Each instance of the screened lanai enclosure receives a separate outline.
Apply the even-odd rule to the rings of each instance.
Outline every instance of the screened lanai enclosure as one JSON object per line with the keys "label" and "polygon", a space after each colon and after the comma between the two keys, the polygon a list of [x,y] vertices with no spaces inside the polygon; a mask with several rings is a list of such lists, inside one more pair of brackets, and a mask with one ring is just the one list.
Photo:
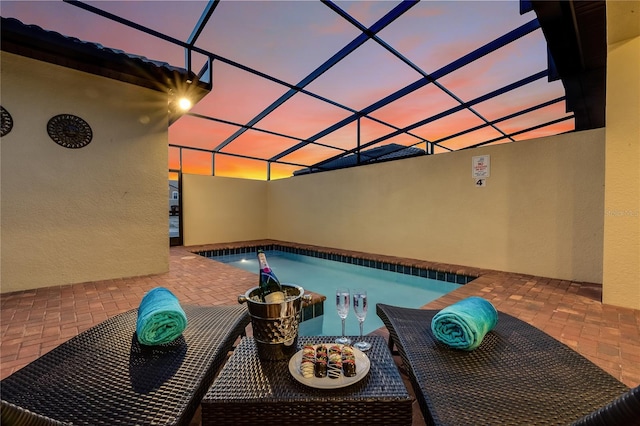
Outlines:
{"label": "screened lanai enclosure", "polygon": [[[164,70],[181,69],[194,77],[188,84],[169,84],[168,179],[169,236],[172,245],[182,245],[182,177],[183,173],[262,180],[271,180],[424,155],[432,155],[583,130],[604,127],[606,48],[604,0],[584,1],[562,0],[388,1],[271,0],[153,1],[56,1],[2,1],[2,17],[16,18],[26,25],[40,27],[54,39],[84,43],[101,51],[161,66]],[[189,102],[181,110],[179,103],[183,98]]]}
{"label": "screened lanai enclosure", "polygon": [[[347,1],[216,1],[2,1],[2,15],[86,41],[187,69],[208,85],[210,92],[174,121],[169,128],[169,159],[170,181],[185,173],[269,180],[420,155],[429,155],[604,126],[604,1]],[[187,87],[175,97],[190,95]],[[177,206],[176,190],[169,195]]]}

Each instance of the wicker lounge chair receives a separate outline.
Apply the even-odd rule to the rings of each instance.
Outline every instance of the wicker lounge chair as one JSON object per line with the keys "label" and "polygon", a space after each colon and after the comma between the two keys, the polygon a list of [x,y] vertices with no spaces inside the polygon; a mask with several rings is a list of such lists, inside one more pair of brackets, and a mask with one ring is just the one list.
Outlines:
{"label": "wicker lounge chair", "polygon": [[69,424],[100,425],[129,424],[180,425],[189,423],[219,369],[224,363],[229,352],[250,321],[245,305],[207,307],[183,306],[189,322],[182,336],[170,344],[151,347],[141,346],[134,335],[137,315],[136,309],[115,316],[69,340],[1,381],[1,425],[60,425]]}
{"label": "wicker lounge chair", "polygon": [[480,347],[470,352],[452,349],[436,340],[431,331],[431,320],[438,311],[405,308],[377,303],[377,313],[389,330],[389,349],[397,348],[427,424],[448,425],[507,424],[512,425],[555,425],[576,423],[583,425],[640,425],[640,388],[631,389],[570,348],[534,327],[510,315],[500,312],[497,327],[486,335]]}

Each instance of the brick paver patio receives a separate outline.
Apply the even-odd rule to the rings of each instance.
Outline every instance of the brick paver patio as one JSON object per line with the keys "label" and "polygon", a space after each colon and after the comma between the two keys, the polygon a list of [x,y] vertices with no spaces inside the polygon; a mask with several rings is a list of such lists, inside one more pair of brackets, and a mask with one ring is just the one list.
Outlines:
{"label": "brick paver patio", "polygon": [[[257,284],[257,275],[193,254],[192,251],[203,247],[173,247],[170,251],[170,271],[159,275],[110,280],[44,288],[0,295],[0,378],[3,378],[77,334],[114,315],[137,307],[145,292],[156,286],[168,287],[184,304],[209,305],[236,304],[238,295]],[[424,307],[438,309],[470,295],[482,296],[492,302],[496,308],[519,318],[537,327],[578,352],[630,387],[640,385],[640,311],[601,304],[601,289],[599,285],[411,260],[331,249],[331,252],[414,265],[450,272],[465,273],[480,277]],[[235,243],[228,246],[276,243],[300,247],[304,246],[276,241]],[[414,424],[421,426],[424,422],[415,402],[414,407]],[[381,329],[374,333],[387,336],[386,330]],[[228,245],[218,244],[210,247],[220,247]],[[329,249],[312,247],[320,251]],[[193,424],[200,423],[195,417]]]}

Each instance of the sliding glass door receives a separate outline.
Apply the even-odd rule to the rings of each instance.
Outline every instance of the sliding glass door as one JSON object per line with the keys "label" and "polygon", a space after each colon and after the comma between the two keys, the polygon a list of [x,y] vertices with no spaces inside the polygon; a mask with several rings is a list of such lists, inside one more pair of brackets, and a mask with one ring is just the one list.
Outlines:
{"label": "sliding glass door", "polygon": [[182,199],[181,195],[182,183],[182,173],[178,170],[169,169],[169,173],[168,192],[169,232],[170,246],[179,245],[183,245],[182,226]]}

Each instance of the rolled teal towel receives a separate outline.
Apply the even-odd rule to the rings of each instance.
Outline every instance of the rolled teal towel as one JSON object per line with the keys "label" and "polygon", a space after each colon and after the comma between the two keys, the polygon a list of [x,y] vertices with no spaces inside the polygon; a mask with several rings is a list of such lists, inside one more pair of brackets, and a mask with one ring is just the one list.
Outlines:
{"label": "rolled teal towel", "polygon": [[494,306],[488,301],[480,297],[473,296],[462,300],[447,307],[438,312],[433,318],[431,324],[431,328],[437,340],[454,348],[471,351],[479,346],[486,334],[494,328],[498,319],[498,313]]}
{"label": "rolled teal towel", "polygon": [[149,291],[142,299],[139,306],[136,327],[137,338],[140,343],[146,345],[155,345],[169,343],[173,341],[181,335],[187,325],[187,317],[176,296],[169,290],[163,287],[156,287]]}

